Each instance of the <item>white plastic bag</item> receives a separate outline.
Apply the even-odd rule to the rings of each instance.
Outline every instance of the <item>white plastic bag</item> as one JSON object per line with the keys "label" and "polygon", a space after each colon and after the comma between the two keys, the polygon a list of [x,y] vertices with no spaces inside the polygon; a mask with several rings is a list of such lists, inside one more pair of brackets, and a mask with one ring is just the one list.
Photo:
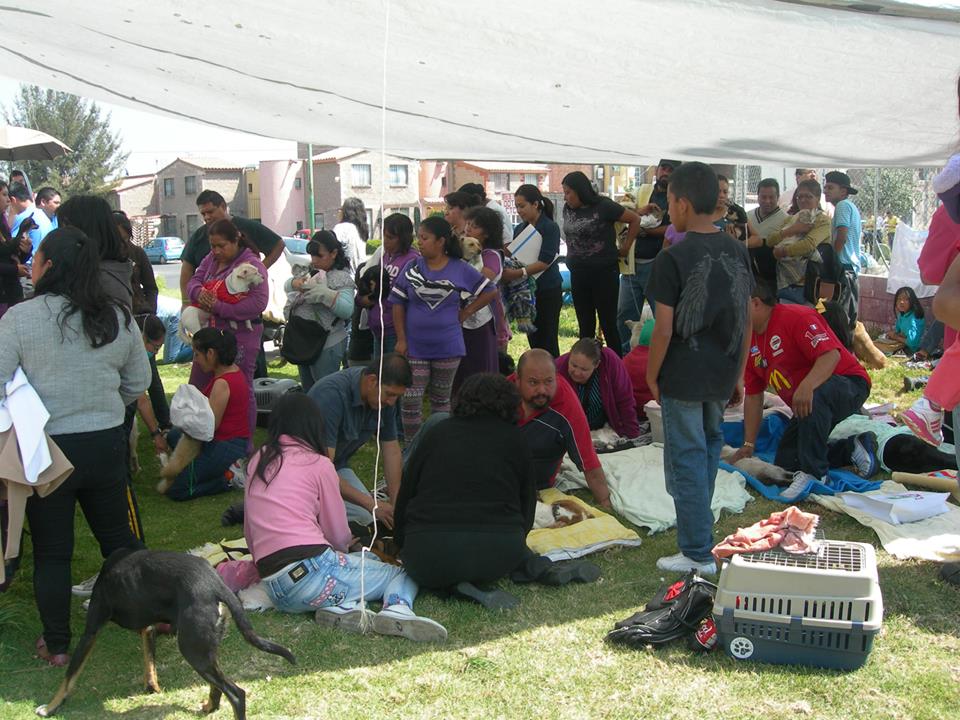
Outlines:
{"label": "white plastic bag", "polygon": [[207,398],[193,385],[183,384],[176,391],[170,405],[170,416],[172,424],[194,439],[207,442],[213,439],[214,431],[214,415]]}
{"label": "white plastic bag", "polygon": [[946,501],[950,493],[918,492],[907,491],[900,493],[857,493],[847,492],[839,494],[845,503],[883,521],[896,525],[918,521],[948,512],[949,508]]}
{"label": "white plastic bag", "polygon": [[887,292],[892,295],[896,293],[898,289],[905,286],[912,288],[919,298],[929,297],[935,294],[937,287],[922,284],[918,263],[919,256],[928,234],[928,230],[915,230],[901,220],[898,224],[894,237],[887,286]]}

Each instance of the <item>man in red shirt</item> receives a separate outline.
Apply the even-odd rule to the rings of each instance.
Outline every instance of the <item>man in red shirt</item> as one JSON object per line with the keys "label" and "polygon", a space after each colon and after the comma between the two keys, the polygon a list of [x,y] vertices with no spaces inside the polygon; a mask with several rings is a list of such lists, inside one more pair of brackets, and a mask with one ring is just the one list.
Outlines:
{"label": "man in red shirt", "polygon": [[763,393],[768,386],[793,408],[794,415],[781,440],[774,463],[794,473],[793,483],[780,495],[792,499],[801,494],[813,480],[823,481],[831,465],[854,464],[859,474],[867,478],[877,470],[876,439],[867,434],[856,437],[846,458],[838,462],[834,452],[828,456],[827,440],[831,431],[839,422],[858,411],[869,395],[871,384],[869,376],[853,355],[837,339],[834,333],[815,309],[806,306],[778,303],[773,288],[761,282],[752,294],[751,305],[752,334],[745,372],[744,443],[730,462],[752,455],[762,419]]}
{"label": "man in red shirt", "polygon": [[598,503],[605,508],[611,508],[609,491],[601,464],[593,446],[587,421],[576,394],[565,379],[557,376],[553,357],[544,350],[532,349],[524,353],[518,361],[516,374],[508,378],[516,384],[521,396],[521,411],[519,424],[533,455],[533,468],[537,490],[553,486],[561,462],[565,453],[584,473],[586,482]]}

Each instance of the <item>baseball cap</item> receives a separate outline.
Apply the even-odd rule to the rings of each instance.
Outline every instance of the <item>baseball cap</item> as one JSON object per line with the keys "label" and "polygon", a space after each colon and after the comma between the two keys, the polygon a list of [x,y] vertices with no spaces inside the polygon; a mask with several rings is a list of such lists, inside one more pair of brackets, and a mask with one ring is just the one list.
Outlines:
{"label": "baseball cap", "polygon": [[852,187],[850,179],[846,173],[838,171],[832,171],[825,174],[824,183],[833,183],[847,189],[848,194],[853,195],[859,193],[856,188]]}

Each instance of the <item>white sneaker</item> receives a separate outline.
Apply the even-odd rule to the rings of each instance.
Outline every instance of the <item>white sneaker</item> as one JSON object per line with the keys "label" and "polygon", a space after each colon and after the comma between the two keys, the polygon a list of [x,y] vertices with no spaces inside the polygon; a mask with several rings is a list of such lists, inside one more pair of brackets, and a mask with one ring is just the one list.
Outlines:
{"label": "white sneaker", "polygon": [[399,603],[383,609],[374,617],[373,630],[378,634],[404,637],[415,642],[441,642],[447,639],[447,631],[443,626],[429,618],[418,616],[407,606]]}
{"label": "white sneaker", "polygon": [[91,597],[93,590],[98,578],[99,574],[98,573],[78,584],[71,587],[72,594],[79,597]]}
{"label": "white sneaker", "polygon": [[807,489],[809,483],[818,479],[803,471],[796,471],[793,475],[793,480],[787,488],[781,490],[779,494],[786,500],[793,500]]}
{"label": "white sneaker", "polygon": [[320,625],[336,628],[345,632],[356,633],[362,633],[363,609],[359,607],[347,608],[339,606],[331,606],[317,609],[315,613],[315,622]]}
{"label": "white sneaker", "polygon": [[226,476],[231,487],[242,490],[246,482],[246,458],[241,458],[234,462],[227,471]]}
{"label": "white sneaker", "polygon": [[659,569],[671,572],[681,573],[685,573],[693,569],[697,570],[700,575],[715,575],[717,571],[716,563],[712,560],[704,563],[697,562],[689,558],[682,553],[678,553],[671,556],[662,557],[658,559],[656,564]]}

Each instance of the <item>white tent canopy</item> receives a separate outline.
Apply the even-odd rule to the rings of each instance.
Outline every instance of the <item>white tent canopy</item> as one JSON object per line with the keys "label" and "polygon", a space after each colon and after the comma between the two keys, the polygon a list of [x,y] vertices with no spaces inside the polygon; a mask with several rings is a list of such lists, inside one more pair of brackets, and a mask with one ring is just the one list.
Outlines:
{"label": "white tent canopy", "polygon": [[960,69],[960,3],[876,2],[889,15],[836,9],[854,3],[705,0],[614,0],[591,4],[576,0],[527,3],[499,0],[470,5],[439,0],[358,1],[298,0],[270,3],[236,0],[226,3],[131,0],[90,5],[70,0],[36,0],[21,7],[0,7],[0,52],[4,75],[100,100],[271,137],[319,144],[380,148],[384,117],[386,152],[414,158],[464,158],[524,161],[643,164],[662,156],[718,162],[760,162],[785,165],[848,166],[940,164],[957,141],[957,74]]}

